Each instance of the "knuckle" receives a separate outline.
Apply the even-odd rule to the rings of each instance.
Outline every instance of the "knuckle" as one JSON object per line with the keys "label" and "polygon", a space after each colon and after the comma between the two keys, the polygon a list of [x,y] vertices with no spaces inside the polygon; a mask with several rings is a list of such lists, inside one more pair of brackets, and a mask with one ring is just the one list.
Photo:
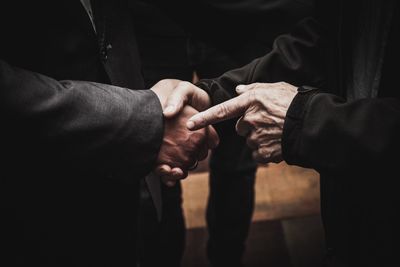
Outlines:
{"label": "knuckle", "polygon": [[168,79],[163,79],[156,83],[156,85],[166,86],[164,85],[168,84]]}
{"label": "knuckle", "polygon": [[203,114],[199,117],[199,125],[204,127],[205,126],[207,125],[208,118],[212,116],[209,115]]}
{"label": "knuckle", "polygon": [[174,174],[173,176],[173,180],[177,181],[178,180],[182,179],[183,175],[184,174],[180,173],[178,174]]}
{"label": "knuckle", "polygon": [[251,108],[252,106],[254,108],[263,103],[264,93],[265,95],[265,89],[264,89],[260,87],[252,91],[249,91],[249,100],[251,104]]}
{"label": "knuckle", "polygon": [[240,124],[247,126],[250,124],[251,120],[251,116],[247,113],[242,117]]}
{"label": "knuckle", "polygon": [[263,84],[258,82],[256,83],[255,84],[254,89],[259,89],[263,87]]}
{"label": "knuckle", "polygon": [[268,148],[264,147],[259,147],[258,152],[263,158],[269,158],[271,153],[271,152]]}
{"label": "knuckle", "polygon": [[254,142],[255,142],[259,143],[260,139],[259,141],[259,134],[257,130],[258,129],[253,129],[255,130],[252,130],[250,135],[249,138],[250,139]]}
{"label": "knuckle", "polygon": [[265,163],[265,159],[256,151],[252,154],[254,160],[259,163]]}
{"label": "knuckle", "polygon": [[253,102],[257,101],[258,97],[257,99],[257,94],[258,90],[256,90],[257,88],[256,86],[255,90],[252,90],[248,91],[248,96],[250,103],[255,103]]}
{"label": "knuckle", "polygon": [[177,154],[175,161],[175,164],[173,164],[174,167],[183,168],[187,167],[190,163],[190,152],[185,149],[180,152],[178,156]]}
{"label": "knuckle", "polygon": [[281,81],[277,83],[277,86],[280,87],[285,87],[286,86],[286,82]]}
{"label": "knuckle", "polygon": [[185,88],[189,88],[191,85],[191,83],[186,81],[180,81],[178,85],[179,87],[185,89]]}
{"label": "knuckle", "polygon": [[217,107],[215,116],[219,119],[223,119],[228,112],[228,110],[226,106],[227,105],[222,104]]}

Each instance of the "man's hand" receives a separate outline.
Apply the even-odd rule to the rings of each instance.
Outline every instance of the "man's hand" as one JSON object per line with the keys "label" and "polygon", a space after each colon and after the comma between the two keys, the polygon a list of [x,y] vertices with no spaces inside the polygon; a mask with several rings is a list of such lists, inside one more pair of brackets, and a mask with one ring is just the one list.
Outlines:
{"label": "man's hand", "polygon": [[164,79],[155,84],[151,89],[155,93],[156,93],[162,105],[163,113],[166,118],[172,118],[181,112],[186,105],[188,105],[192,107],[198,111],[202,111],[210,107],[211,103],[210,97],[208,95],[205,91],[189,82],[172,79]]}
{"label": "man's hand", "polygon": [[166,101],[166,106],[164,112],[164,116],[167,118],[171,118],[178,114],[187,104],[199,111],[202,111],[210,107],[211,103],[210,97],[208,95],[205,91],[197,87],[189,82],[182,81],[175,84],[176,86],[168,97]]}
{"label": "man's hand", "polygon": [[178,86],[182,81],[174,79],[163,79],[165,80],[161,80],[154,85],[150,90],[152,90],[157,96],[158,97],[163,109],[163,113],[165,110],[167,103],[168,98],[172,93]]}
{"label": "man's hand", "polygon": [[237,123],[236,128],[238,134],[247,138],[247,144],[253,151],[253,156],[259,163],[278,162],[282,161],[281,139],[285,117],[290,104],[297,93],[297,87],[291,85],[283,82],[277,83],[256,83],[245,86],[241,85],[236,88],[239,96],[211,108],[205,111],[195,115],[188,121],[187,127],[192,130],[196,130],[221,121],[237,117],[240,117]]}
{"label": "man's hand", "polygon": [[210,131],[206,128],[194,131],[189,131],[186,127],[187,120],[192,116],[198,113],[196,110],[189,106],[185,106],[180,114],[171,119],[166,119],[165,122],[163,142],[161,146],[157,162],[160,165],[167,165],[173,167],[177,167],[183,170],[187,170],[199,160],[204,160],[207,156],[209,147],[213,148],[218,144],[214,141],[218,139],[216,132],[212,130]]}
{"label": "man's hand", "polygon": [[[155,170],[158,175],[160,175],[164,183],[169,186],[173,186],[177,180],[187,177],[188,170],[193,166],[197,164],[197,162],[206,158],[208,154],[208,150],[216,147],[219,141],[218,135],[212,125],[206,128],[195,132],[189,131],[186,127],[186,123],[189,118],[198,112],[193,108],[186,105],[194,103],[195,106],[205,109],[207,104],[208,96],[204,91],[187,82],[183,82],[178,80],[167,79],[159,82],[151,88],[157,95],[162,105],[166,119],[165,122],[164,136],[157,163],[158,165]],[[172,107],[171,112],[166,112],[166,107]],[[198,90],[205,94],[207,98],[202,94]]]}

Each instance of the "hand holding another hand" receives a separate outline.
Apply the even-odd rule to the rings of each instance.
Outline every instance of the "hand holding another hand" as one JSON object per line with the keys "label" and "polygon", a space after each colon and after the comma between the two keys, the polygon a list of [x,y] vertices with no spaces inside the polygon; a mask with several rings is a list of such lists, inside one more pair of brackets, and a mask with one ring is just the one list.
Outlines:
{"label": "hand holding another hand", "polygon": [[187,171],[199,161],[205,159],[208,154],[208,150],[216,147],[219,141],[218,135],[212,126],[194,131],[188,130],[186,126],[187,120],[199,112],[187,104],[192,104],[198,108],[202,109],[206,109],[209,100],[208,95],[202,90],[187,82],[182,82],[178,80],[173,80],[169,79],[160,81],[151,89],[157,94],[164,110],[165,121],[163,142],[161,146],[157,161],[156,173],[161,176],[163,182],[169,186],[173,186],[177,180],[187,177]]}
{"label": "hand holding another hand", "polygon": [[174,117],[180,113],[185,106],[190,106],[198,111],[202,111],[210,107],[211,103],[211,99],[205,91],[200,88],[189,82],[172,79],[164,79],[155,84],[151,89],[158,97],[162,105],[163,111],[164,116],[169,119]]}

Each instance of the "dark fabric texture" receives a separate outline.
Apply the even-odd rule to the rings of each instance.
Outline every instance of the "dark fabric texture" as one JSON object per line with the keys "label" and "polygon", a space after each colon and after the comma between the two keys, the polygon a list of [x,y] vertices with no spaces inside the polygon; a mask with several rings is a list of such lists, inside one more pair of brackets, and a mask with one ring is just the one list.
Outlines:
{"label": "dark fabric texture", "polygon": [[[211,266],[242,266],[242,259],[245,252],[245,244],[250,226],[253,212],[255,176],[257,166],[251,155],[250,149],[246,146],[245,139],[237,135],[235,129],[235,120],[230,120],[214,125],[220,137],[220,142],[217,148],[213,150],[210,157],[209,166],[210,189],[206,213],[207,225],[209,237],[207,243],[207,256]],[[246,58],[247,49],[236,52],[234,56],[226,52],[235,45],[231,44],[222,50],[202,42],[191,39],[191,53],[196,72],[199,78],[220,76],[225,71],[241,66],[239,58]],[[258,40],[248,40],[248,46],[252,47],[251,52],[262,54],[268,49],[267,44],[260,50]],[[253,58],[249,57],[246,62]]]}
{"label": "dark fabric texture", "polygon": [[[272,49],[273,40],[280,34],[290,31],[293,26],[298,21],[312,13],[313,9],[313,1],[204,1],[195,4],[201,15],[206,14],[207,20],[196,20],[188,17],[189,24],[196,29],[191,36],[190,43],[190,58],[198,76],[201,80],[220,76],[226,71],[238,68],[267,53]],[[253,212],[255,176],[257,165],[252,158],[251,151],[246,145],[245,138],[238,136],[235,130],[236,120],[229,120],[215,125],[220,137],[220,145],[214,149],[210,158],[210,192],[207,208],[207,224],[209,235],[207,246],[207,255],[211,266],[243,266],[242,260],[245,250],[245,244],[250,226]]]}
{"label": "dark fabric texture", "polygon": [[[146,87],[150,87],[162,79],[170,78],[191,81],[193,74],[193,70],[189,63],[187,50],[188,34],[183,30],[182,26],[173,21],[163,10],[148,1],[135,1],[131,4],[134,15],[134,23],[142,65],[143,75]],[[162,196],[162,217],[160,223],[157,218],[153,201],[146,185],[143,181],[141,187],[138,248],[139,250],[138,261],[141,267],[165,266],[176,267],[181,266],[185,243],[185,224],[182,203],[182,191],[180,181],[176,186],[171,188],[162,184],[161,188]]]}
{"label": "dark fabric texture", "polygon": [[0,46],[0,93],[2,130],[0,134],[2,161],[0,196],[1,221],[0,242],[2,248],[0,260],[3,266],[134,266],[136,261],[137,210],[139,182],[154,166],[163,134],[163,122],[161,106],[155,94],[150,91],[129,89],[144,89],[136,43],[129,7],[127,1],[93,1],[97,33],[93,29],[88,16],[80,1],[5,1],[0,11],[0,31],[2,35]]}
{"label": "dark fabric texture", "polygon": [[[171,17],[185,27],[192,35],[207,43],[218,47],[243,60],[257,56],[257,50],[253,51],[246,46],[249,39],[252,42],[260,44],[259,48],[263,49],[271,44],[277,35],[284,32],[299,20],[312,13],[314,0],[215,0],[196,1],[192,0],[176,0],[167,2],[162,0],[149,0],[162,6],[167,12],[167,14],[174,14]],[[241,53],[234,55],[235,50]]]}
{"label": "dark fabric texture", "polygon": [[243,266],[243,257],[246,247],[246,242],[251,223],[251,219],[253,214],[255,198],[255,169],[251,169],[246,171],[236,171],[229,172],[225,170],[223,172],[213,169],[210,173],[209,193],[206,216],[209,235],[207,246],[207,256],[211,266],[231,266],[236,267]]}
{"label": "dark fabric texture", "polygon": [[[278,35],[289,30],[297,21],[311,13],[313,1],[283,1],[268,0],[258,1],[135,1],[135,22],[143,68],[144,77],[149,87],[162,78],[177,78],[191,81],[193,69],[200,79],[216,77],[228,70],[239,67],[264,54],[271,50],[273,39]],[[256,163],[252,160],[251,151],[245,146],[245,139],[237,135],[234,129],[235,121],[231,120],[217,125],[217,129],[221,142],[213,152],[210,161],[210,194],[207,210],[207,222],[210,237],[208,243],[207,251],[210,262],[213,266],[240,266],[245,249],[245,242],[251,222],[254,194]],[[182,238],[180,229],[182,216],[178,216],[181,202],[180,190],[164,188],[164,214],[169,213],[162,221],[161,226],[157,225],[149,196],[145,191],[142,195],[142,212],[141,225],[143,230],[141,240],[142,248],[141,265],[146,266],[160,262],[175,266]],[[170,225],[168,229],[162,225]],[[161,246],[155,244],[167,244]]]}
{"label": "dark fabric texture", "polygon": [[316,86],[323,84],[323,69],[319,68],[319,63],[324,54],[319,47],[321,40],[321,26],[312,18],[306,18],[299,22],[290,34],[281,35],[275,40],[272,51],[263,57],[254,60],[245,66],[225,73],[219,77],[214,79],[204,79],[199,81],[197,85],[206,90],[210,95],[214,105],[225,101],[232,97],[236,96],[235,89],[236,85],[241,84],[248,84],[254,81],[261,82],[272,82],[287,81],[299,86],[305,84]]}
{"label": "dark fabric texture", "polygon": [[[400,264],[397,256],[399,235],[399,198],[395,188],[399,177],[396,165],[398,159],[396,155],[400,148],[399,140],[400,122],[399,112],[400,106],[396,75],[399,41],[399,8],[397,2],[393,11],[393,17],[382,62],[382,70],[378,91],[378,98],[370,98],[346,101],[346,91],[354,89],[348,87],[346,81],[358,67],[359,62],[351,62],[354,45],[354,18],[357,14],[360,1],[347,2],[343,1],[316,1],[319,7],[317,13],[318,23],[312,19],[308,19],[300,24],[291,34],[279,37],[275,42],[272,52],[242,68],[228,72],[216,79],[202,81],[198,84],[209,92],[215,104],[235,96],[234,89],[236,85],[241,83],[286,81],[295,85],[310,85],[321,89],[320,94],[297,95],[289,109],[284,129],[284,137],[282,141],[284,159],[293,164],[318,170],[321,175],[321,211],[326,233],[328,251],[327,266],[396,266]],[[377,37],[376,42],[386,43]],[[374,4],[386,4],[376,0]]]}

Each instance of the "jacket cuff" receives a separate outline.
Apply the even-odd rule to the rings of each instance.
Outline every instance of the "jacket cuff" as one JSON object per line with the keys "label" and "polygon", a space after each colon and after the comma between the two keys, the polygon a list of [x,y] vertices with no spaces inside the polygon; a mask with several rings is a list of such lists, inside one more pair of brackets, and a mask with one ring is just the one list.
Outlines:
{"label": "jacket cuff", "polygon": [[311,100],[314,96],[320,92],[319,90],[315,89],[313,90],[298,90],[298,92],[291,103],[287,112],[284,124],[282,136],[282,152],[283,158],[288,164],[293,165],[297,165],[301,162],[302,165],[308,165],[304,160],[300,158],[300,154],[299,148],[301,143],[302,137],[303,121],[309,104]]}
{"label": "jacket cuff", "polygon": [[203,79],[198,82],[195,85],[200,88],[204,90],[210,97],[212,106],[217,105],[228,100],[232,97],[224,90],[221,87],[215,80],[211,79]]}
{"label": "jacket cuff", "polygon": [[[162,142],[164,131],[164,121],[161,104],[158,99],[155,93],[150,90],[139,90],[134,92],[136,94],[131,100],[131,114],[130,118],[126,123],[127,128],[129,129],[126,133],[126,137],[124,141],[119,143],[115,149],[113,157],[114,165],[112,173],[113,178],[122,179],[129,183],[130,180],[135,177],[145,177],[155,166],[156,162]],[[136,96],[140,93],[140,97]]]}

